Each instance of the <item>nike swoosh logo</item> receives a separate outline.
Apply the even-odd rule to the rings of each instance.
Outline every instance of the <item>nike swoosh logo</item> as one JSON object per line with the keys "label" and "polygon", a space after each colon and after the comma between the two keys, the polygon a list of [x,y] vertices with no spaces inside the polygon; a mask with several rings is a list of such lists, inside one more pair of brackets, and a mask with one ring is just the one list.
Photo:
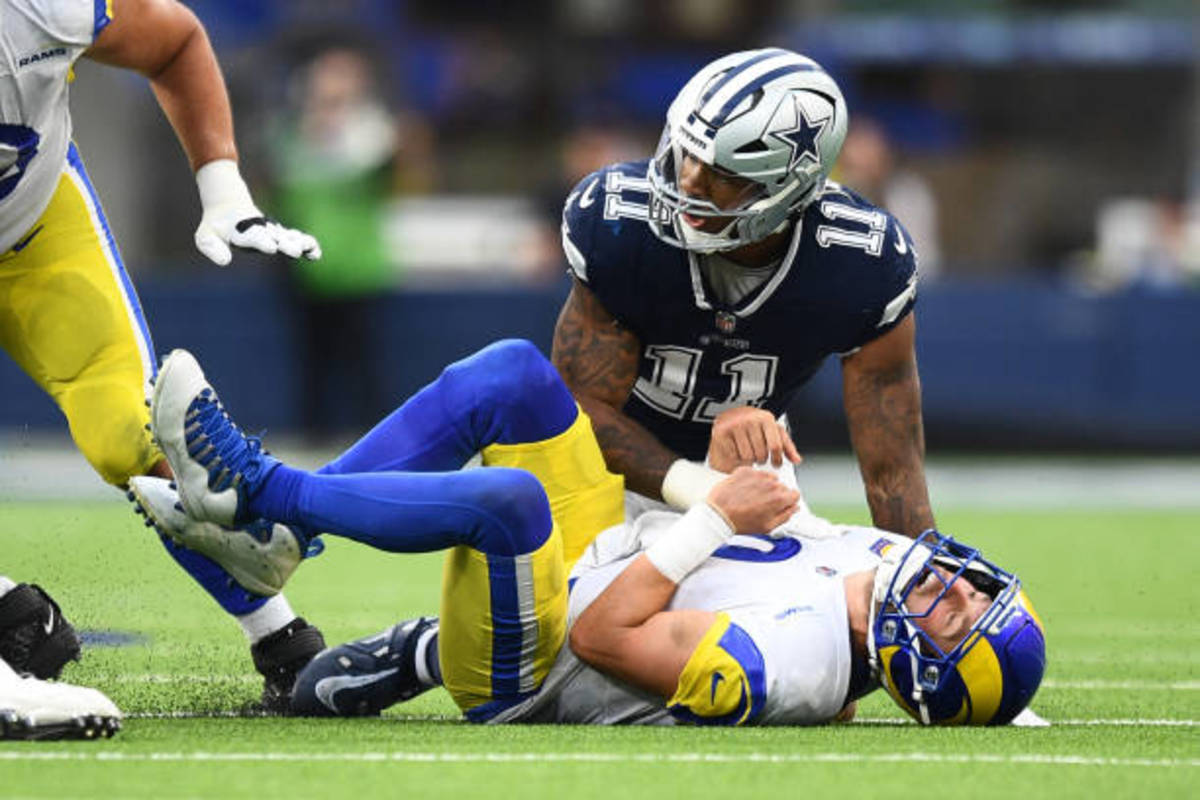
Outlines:
{"label": "nike swoosh logo", "polygon": [[898,254],[903,255],[907,253],[908,247],[903,232],[897,229],[897,234],[896,241],[894,245]]}
{"label": "nike swoosh logo", "polygon": [[579,200],[579,208],[585,208],[590,207],[594,201],[594,192],[598,182],[598,178],[593,180],[584,191]]}
{"label": "nike swoosh logo", "polygon": [[12,252],[19,252],[27,247],[32,241],[41,231],[44,227],[44,225],[38,225],[33,231],[13,245],[11,249]]}
{"label": "nike swoosh logo", "polygon": [[713,672],[710,695],[710,703],[715,704],[715,697],[717,689],[721,681],[725,680],[725,676],[719,672]]}
{"label": "nike swoosh logo", "polygon": [[47,635],[53,632],[55,617],[53,608],[50,608],[48,614],[48,618],[43,627]]}
{"label": "nike swoosh logo", "polygon": [[348,689],[361,688],[383,680],[398,673],[399,667],[380,672],[361,675],[340,675],[323,678],[316,683],[314,690],[319,701],[328,708],[336,713],[341,713],[335,703],[335,696],[338,692]]}

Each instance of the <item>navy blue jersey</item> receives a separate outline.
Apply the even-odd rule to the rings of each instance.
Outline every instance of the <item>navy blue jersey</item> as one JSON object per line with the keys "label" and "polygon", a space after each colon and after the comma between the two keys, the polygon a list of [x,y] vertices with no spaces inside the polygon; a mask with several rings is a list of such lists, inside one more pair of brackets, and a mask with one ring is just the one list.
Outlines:
{"label": "navy blue jersey", "polygon": [[721,303],[706,283],[696,255],[661,242],[648,227],[647,161],[614,164],[584,178],[567,199],[563,222],[564,247],[574,275],[593,291],[603,306],[642,343],[643,351],[637,381],[623,410],[669,447],[687,458],[704,459],[713,419],[729,408],[753,404],[781,415],[795,391],[811,378],[828,355],[851,352],[890,330],[911,311],[916,297],[916,258],[910,237],[896,220],[855,193],[833,183],[806,208],[796,225],[789,249],[776,272],[766,282],[733,305]]}

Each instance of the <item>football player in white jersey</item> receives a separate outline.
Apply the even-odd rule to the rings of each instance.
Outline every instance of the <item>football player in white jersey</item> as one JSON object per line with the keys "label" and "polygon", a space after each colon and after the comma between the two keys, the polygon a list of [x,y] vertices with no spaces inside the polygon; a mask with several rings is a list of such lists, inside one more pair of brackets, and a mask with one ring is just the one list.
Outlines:
{"label": "football player in white jersey", "polygon": [[[922,724],[1005,724],[1027,706],[1045,666],[1043,630],[1017,579],[971,549],[930,530],[915,541],[875,529],[835,526],[808,513],[790,472],[738,466],[688,512],[649,511],[630,523],[622,522],[622,482],[607,472],[589,421],[551,364],[530,343],[504,340],[450,367],[330,465],[314,473],[280,463],[235,426],[193,357],[178,350],[165,360],[152,397],[152,427],[177,476],[178,494],[149,477],[132,481],[151,518],[164,527],[176,502],[194,519],[226,525],[261,516],[303,531],[325,531],[396,553],[448,549],[440,617],[399,623],[380,634],[325,651],[301,671],[292,693],[293,711],[306,714],[368,714],[442,684],[469,720],[483,722],[814,724],[848,714],[857,698],[880,685]],[[774,419],[759,410],[749,425],[776,426]],[[460,470],[477,451],[485,468]],[[229,560],[244,559],[245,549],[229,549]],[[718,440],[711,449],[729,451],[735,444]]]}
{"label": "football player in white jersey", "polygon": [[[64,414],[77,447],[106,482],[123,487],[133,475],[170,475],[169,468],[147,431],[146,394],[155,369],[154,350],[144,315],[78,151],[74,148],[67,94],[76,62],[81,57],[142,73],[147,79],[194,170],[203,213],[194,237],[197,248],[214,263],[228,264],[235,248],[318,259],[321,251],[315,238],[267,219],[255,204],[239,172],[229,100],[215,55],[202,25],[190,10],[174,0],[0,0],[0,343],[18,365],[52,397]],[[290,664],[322,647],[320,633],[296,617],[283,598],[249,597],[212,561],[166,541],[173,556],[229,612],[237,617],[251,642],[255,663],[266,677],[265,701],[287,705],[275,688],[291,684]],[[51,678],[80,651],[77,639],[43,590],[0,577],[0,653],[17,671]]]}

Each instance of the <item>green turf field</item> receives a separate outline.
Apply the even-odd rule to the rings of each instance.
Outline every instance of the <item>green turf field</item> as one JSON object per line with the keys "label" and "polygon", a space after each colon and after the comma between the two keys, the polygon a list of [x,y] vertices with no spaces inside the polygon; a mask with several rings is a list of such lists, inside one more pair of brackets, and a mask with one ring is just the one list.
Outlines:
{"label": "green turf field", "polygon": [[[0,743],[0,798],[140,797],[470,797],[669,798],[690,796],[899,797],[943,790],[972,797],[1188,797],[1200,795],[1200,593],[1195,584],[1200,563],[1200,511],[1006,512],[944,512],[939,523],[1022,575],[1048,630],[1050,666],[1034,708],[1057,724],[1048,729],[935,730],[902,723],[881,691],[864,703],[856,724],[813,729],[614,729],[528,726],[492,729],[459,723],[446,696],[432,692],[380,719],[324,721],[237,717],[260,689],[241,633],[171,562],[155,539],[122,503],[0,503],[0,571],[18,580],[36,579],[50,589],[80,630],[131,633],[133,646],[91,648],[63,677],[102,688],[130,715],[122,732],[110,742]],[[387,555],[327,536],[328,552],[298,571],[287,593],[294,607],[321,627],[330,642],[370,633],[402,617],[436,612],[440,558]],[[862,510],[818,508],[836,519],[865,521]]]}

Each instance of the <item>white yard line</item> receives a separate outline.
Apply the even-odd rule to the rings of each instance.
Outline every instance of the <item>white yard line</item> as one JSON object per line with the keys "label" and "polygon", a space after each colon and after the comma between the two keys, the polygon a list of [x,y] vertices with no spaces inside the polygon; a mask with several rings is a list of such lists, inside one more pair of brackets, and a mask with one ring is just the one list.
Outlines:
{"label": "white yard line", "polygon": [[[1054,727],[1200,727],[1200,720],[1187,719],[1135,718],[1098,719],[1072,719],[1050,720]],[[266,712],[252,711],[217,710],[208,711],[133,712],[125,715],[127,719],[204,719],[253,718],[274,716]],[[392,718],[397,722],[453,722],[462,719],[455,715],[440,714],[402,715]],[[895,717],[873,718],[859,718],[854,723],[870,725],[915,725],[910,720]]]}
{"label": "white yard line", "polygon": [[0,750],[0,761],[47,761],[134,762],[223,762],[446,763],[515,764],[534,763],[744,764],[872,763],[1021,764],[1065,766],[1178,768],[1200,768],[1200,759],[1152,759],[1099,757],[1086,755],[1002,754],[985,753],[965,754],[921,752],[863,753],[763,753],[690,752],[680,753],[531,752],[409,752],[401,751],[354,753],[306,752],[265,753],[259,752],[166,752],[132,753],[113,751]]}
{"label": "white yard line", "polygon": [[[234,675],[188,674],[113,673],[87,676],[90,683],[121,684],[257,684],[262,680],[260,676],[242,674]],[[1200,691],[1200,681],[1190,680],[1178,681],[1128,680],[1069,680],[1047,679],[1042,684],[1042,688],[1097,691],[1126,691],[1130,690],[1163,691]]]}
{"label": "white yard line", "polygon": [[1064,680],[1048,679],[1042,682],[1042,688],[1058,689],[1089,690],[1107,691],[1112,690],[1148,690],[1171,691],[1193,691],[1200,690],[1200,681],[1160,681],[1138,680]]}
{"label": "white yard line", "polygon": [[[1049,719],[1052,727],[1192,727],[1200,726],[1200,720],[1186,719],[1161,719],[1118,718],[1114,719]],[[883,718],[856,718],[855,723],[874,725],[915,725],[916,723],[907,719],[891,717]]]}

